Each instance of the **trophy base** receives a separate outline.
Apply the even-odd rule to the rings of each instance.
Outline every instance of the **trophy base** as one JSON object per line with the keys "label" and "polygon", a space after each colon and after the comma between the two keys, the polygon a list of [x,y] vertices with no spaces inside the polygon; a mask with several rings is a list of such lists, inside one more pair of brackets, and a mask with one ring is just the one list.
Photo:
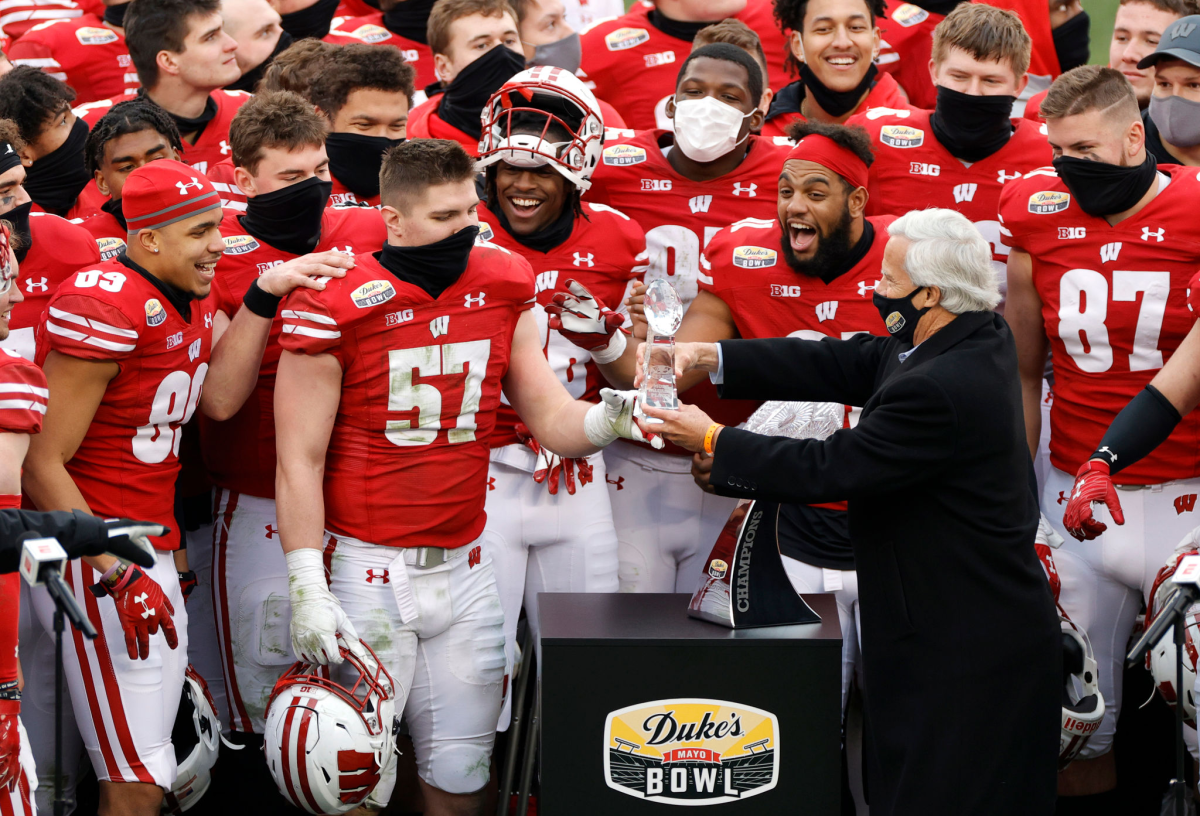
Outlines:
{"label": "trophy base", "polygon": [[744,501],[733,512],[717,540],[706,564],[705,582],[691,598],[688,616],[730,628],[745,628],[818,623],[822,620],[795,591],[786,574],[779,551],[777,531],[780,505],[772,502]]}

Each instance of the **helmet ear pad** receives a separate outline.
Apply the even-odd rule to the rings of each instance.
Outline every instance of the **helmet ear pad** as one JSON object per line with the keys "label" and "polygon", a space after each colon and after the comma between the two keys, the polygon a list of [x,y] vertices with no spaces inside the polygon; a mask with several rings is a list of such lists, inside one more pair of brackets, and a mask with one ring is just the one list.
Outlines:
{"label": "helmet ear pad", "polygon": [[1084,668],[1084,649],[1077,639],[1063,632],[1062,636],[1063,656],[1063,678],[1065,683],[1069,676],[1082,673]]}

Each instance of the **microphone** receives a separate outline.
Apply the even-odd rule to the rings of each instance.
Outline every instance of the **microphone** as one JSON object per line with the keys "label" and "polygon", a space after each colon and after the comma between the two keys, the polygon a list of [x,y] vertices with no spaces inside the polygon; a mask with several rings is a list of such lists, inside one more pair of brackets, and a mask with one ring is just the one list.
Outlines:
{"label": "microphone", "polygon": [[30,531],[22,534],[17,539],[23,545],[19,571],[26,583],[32,587],[45,586],[50,595],[75,628],[82,632],[88,639],[95,639],[98,634],[61,575],[67,561],[67,553],[55,538],[39,537],[38,533]]}
{"label": "microphone", "polygon": [[1126,659],[1126,665],[1131,667],[1135,665],[1148,650],[1158,644],[1179,617],[1183,616],[1192,605],[1200,600],[1200,555],[1189,555],[1180,560],[1171,581],[1178,587],[1168,598],[1162,610],[1150,626],[1129,652]]}

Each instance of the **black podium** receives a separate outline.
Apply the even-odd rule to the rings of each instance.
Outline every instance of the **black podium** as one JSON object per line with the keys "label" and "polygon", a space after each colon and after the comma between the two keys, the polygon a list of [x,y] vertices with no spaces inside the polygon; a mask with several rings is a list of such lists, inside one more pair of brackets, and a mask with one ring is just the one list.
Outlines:
{"label": "black podium", "polygon": [[803,596],[823,620],[819,624],[733,630],[687,617],[689,596],[666,594],[547,594],[540,594],[541,781],[539,811],[544,816],[600,816],[672,813],[671,805],[713,805],[717,813],[834,816],[840,812],[840,632],[833,595]]}

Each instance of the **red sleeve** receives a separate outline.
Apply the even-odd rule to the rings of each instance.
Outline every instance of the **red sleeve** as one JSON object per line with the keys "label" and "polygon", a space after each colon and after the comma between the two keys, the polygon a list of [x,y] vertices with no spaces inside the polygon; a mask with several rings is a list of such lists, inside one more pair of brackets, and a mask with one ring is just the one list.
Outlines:
{"label": "red sleeve", "polygon": [[344,363],[341,356],[341,329],[337,318],[327,303],[333,290],[340,291],[340,287],[331,286],[321,292],[305,288],[298,288],[285,298],[280,314],[283,321],[280,343],[285,350],[308,355],[332,353]]}
{"label": "red sleeve", "polygon": [[54,53],[44,42],[31,40],[27,36],[19,39],[12,45],[7,54],[11,62],[15,65],[26,65],[38,68],[60,80],[65,81],[66,77],[61,66],[54,57]]}
{"label": "red sleeve", "polygon": [[[1056,178],[1056,174],[1050,169],[1040,169],[1027,174],[1022,180],[1007,184],[1002,188],[998,206],[998,218],[1000,226],[1000,242],[1004,246],[1028,253],[1027,245],[1034,224],[1029,217],[1030,199],[1034,196],[1040,196],[1044,186],[1026,181],[1031,178],[1048,177],[1042,180],[1048,184],[1051,178]],[[1048,223],[1043,220],[1039,224]]]}
{"label": "red sleeve", "polygon": [[36,434],[40,432],[47,407],[48,395],[47,383],[42,369],[8,349],[0,349],[0,432],[9,433]]}
{"label": "red sleeve", "polygon": [[698,291],[706,291],[717,295],[720,288],[718,281],[720,276],[713,277],[713,267],[711,259],[715,258],[720,259],[729,240],[730,230],[726,227],[717,232],[701,252],[700,261],[700,268],[698,276]]}
{"label": "red sleeve", "polygon": [[[93,361],[114,361],[122,359],[136,348],[139,335],[132,320],[116,306],[88,295],[70,292],[55,297],[49,304],[45,324],[45,342],[48,348],[70,356]],[[118,275],[122,273],[87,270],[78,275],[94,274]]]}
{"label": "red sleeve", "polygon": [[[18,572],[0,576],[0,684],[16,683],[18,679],[18,639],[20,584],[20,577]],[[21,495],[0,495],[0,509],[16,509],[21,507]],[[20,707],[19,701],[1,700],[0,705],[0,714],[12,714],[19,713]]]}

